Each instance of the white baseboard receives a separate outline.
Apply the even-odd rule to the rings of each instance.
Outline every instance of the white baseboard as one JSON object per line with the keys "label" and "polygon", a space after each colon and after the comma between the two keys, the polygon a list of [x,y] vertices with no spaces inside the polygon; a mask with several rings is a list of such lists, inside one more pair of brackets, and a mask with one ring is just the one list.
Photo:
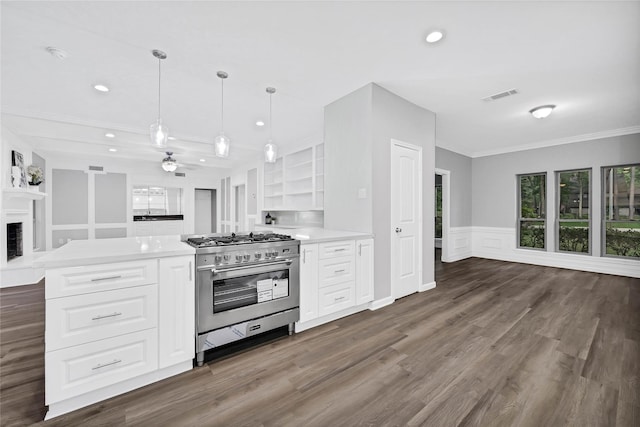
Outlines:
{"label": "white baseboard", "polygon": [[450,227],[447,242],[448,243],[444,245],[441,257],[441,262],[455,262],[472,256],[472,227]]}
{"label": "white baseboard", "polygon": [[422,284],[419,287],[418,292],[422,292],[436,288],[436,283],[434,280],[433,282]]}
{"label": "white baseboard", "polygon": [[370,303],[369,309],[373,311],[377,310],[386,306],[393,304],[395,300],[392,296],[391,296],[377,300],[374,300],[374,301]]}
{"label": "white baseboard", "polygon": [[339,319],[356,313],[368,309],[370,303],[363,304],[353,307],[334,313],[304,322],[299,321],[295,323],[295,331],[296,333]]}
{"label": "white baseboard", "polygon": [[0,288],[28,285],[38,283],[45,276],[44,268],[33,268],[33,261],[37,258],[45,254],[45,252],[39,252],[20,257],[10,261],[1,267],[0,268]]}
{"label": "white baseboard", "polygon": [[528,249],[520,249],[516,247],[516,228],[484,227],[473,227],[472,238],[472,255],[477,257],[539,265],[585,271],[623,276],[640,278],[640,261],[629,259],[602,257],[579,254],[562,253]]}

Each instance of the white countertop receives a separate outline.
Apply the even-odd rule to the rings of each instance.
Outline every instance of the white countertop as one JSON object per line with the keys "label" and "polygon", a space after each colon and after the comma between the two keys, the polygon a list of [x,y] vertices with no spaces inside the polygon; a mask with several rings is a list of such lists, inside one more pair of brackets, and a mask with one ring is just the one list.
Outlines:
{"label": "white countertop", "polygon": [[195,254],[195,249],[187,244],[181,241],[179,235],[172,236],[155,236],[83,240],[74,240],[59,248],[35,260],[34,267],[55,268],[128,261],[144,259]]}
{"label": "white countertop", "polygon": [[373,234],[348,231],[326,229],[324,228],[307,227],[295,228],[287,228],[276,226],[270,228],[266,225],[259,226],[263,229],[289,235],[296,239],[300,240],[301,244],[308,244],[344,240],[351,240],[373,238]]}

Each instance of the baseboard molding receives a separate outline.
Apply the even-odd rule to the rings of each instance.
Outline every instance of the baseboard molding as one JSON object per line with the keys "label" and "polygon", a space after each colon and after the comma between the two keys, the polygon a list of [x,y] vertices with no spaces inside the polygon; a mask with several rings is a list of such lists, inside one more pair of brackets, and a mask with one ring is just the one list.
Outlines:
{"label": "baseboard molding", "polygon": [[443,248],[441,258],[441,262],[453,262],[468,258],[472,256],[472,227],[450,227],[448,236],[447,243]]}
{"label": "baseboard molding", "polygon": [[370,303],[369,309],[373,311],[377,310],[386,306],[393,304],[395,300],[392,296],[391,296],[377,300],[374,300],[374,301]]}
{"label": "baseboard molding", "polygon": [[472,255],[476,257],[523,263],[553,267],[640,278],[640,261],[627,259],[602,257],[586,255],[543,251],[516,248],[516,228],[484,227],[473,227],[472,238]]}
{"label": "baseboard molding", "polygon": [[342,310],[338,312],[334,313],[304,322],[299,321],[295,323],[295,331],[296,333],[304,331],[321,325],[356,313],[368,309],[370,303],[360,305]]}
{"label": "baseboard molding", "polygon": [[433,282],[422,284],[419,287],[418,292],[422,292],[436,288],[436,283],[434,280]]}

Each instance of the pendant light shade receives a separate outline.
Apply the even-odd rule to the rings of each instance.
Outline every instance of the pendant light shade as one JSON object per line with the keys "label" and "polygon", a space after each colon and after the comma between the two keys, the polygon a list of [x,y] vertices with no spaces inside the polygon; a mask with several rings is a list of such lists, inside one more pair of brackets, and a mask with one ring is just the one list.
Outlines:
{"label": "pendant light shade", "polygon": [[159,50],[153,50],[152,53],[154,57],[158,59],[158,120],[150,126],[150,134],[152,145],[157,148],[166,148],[169,130],[164,124],[163,126],[160,112],[161,100],[161,62],[167,57],[166,53]]}
{"label": "pendant light shade", "polygon": [[221,80],[221,130],[219,134],[214,138],[214,152],[217,157],[228,157],[229,154],[230,140],[224,133],[224,81],[228,76],[227,72],[222,71],[218,71],[217,75]]}
{"label": "pendant light shade", "polygon": [[272,96],[276,91],[276,89],[272,87],[267,87],[266,91],[269,95],[269,119],[270,137],[267,143],[264,148],[265,163],[275,163],[277,158],[277,145],[273,142],[272,131]]}
{"label": "pendant light shade", "polygon": [[169,172],[174,172],[177,168],[177,164],[176,160],[171,157],[173,153],[174,152],[166,152],[167,156],[167,157],[163,159],[162,163],[162,167],[164,171]]}

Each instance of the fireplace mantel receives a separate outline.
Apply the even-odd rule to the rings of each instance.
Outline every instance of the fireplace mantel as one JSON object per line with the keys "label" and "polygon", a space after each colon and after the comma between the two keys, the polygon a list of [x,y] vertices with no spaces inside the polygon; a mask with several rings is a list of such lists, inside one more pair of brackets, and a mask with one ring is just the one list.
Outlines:
{"label": "fireplace mantel", "polygon": [[2,190],[3,196],[6,198],[19,198],[35,200],[39,200],[47,196],[47,193],[40,192],[40,191],[23,188],[7,188]]}

